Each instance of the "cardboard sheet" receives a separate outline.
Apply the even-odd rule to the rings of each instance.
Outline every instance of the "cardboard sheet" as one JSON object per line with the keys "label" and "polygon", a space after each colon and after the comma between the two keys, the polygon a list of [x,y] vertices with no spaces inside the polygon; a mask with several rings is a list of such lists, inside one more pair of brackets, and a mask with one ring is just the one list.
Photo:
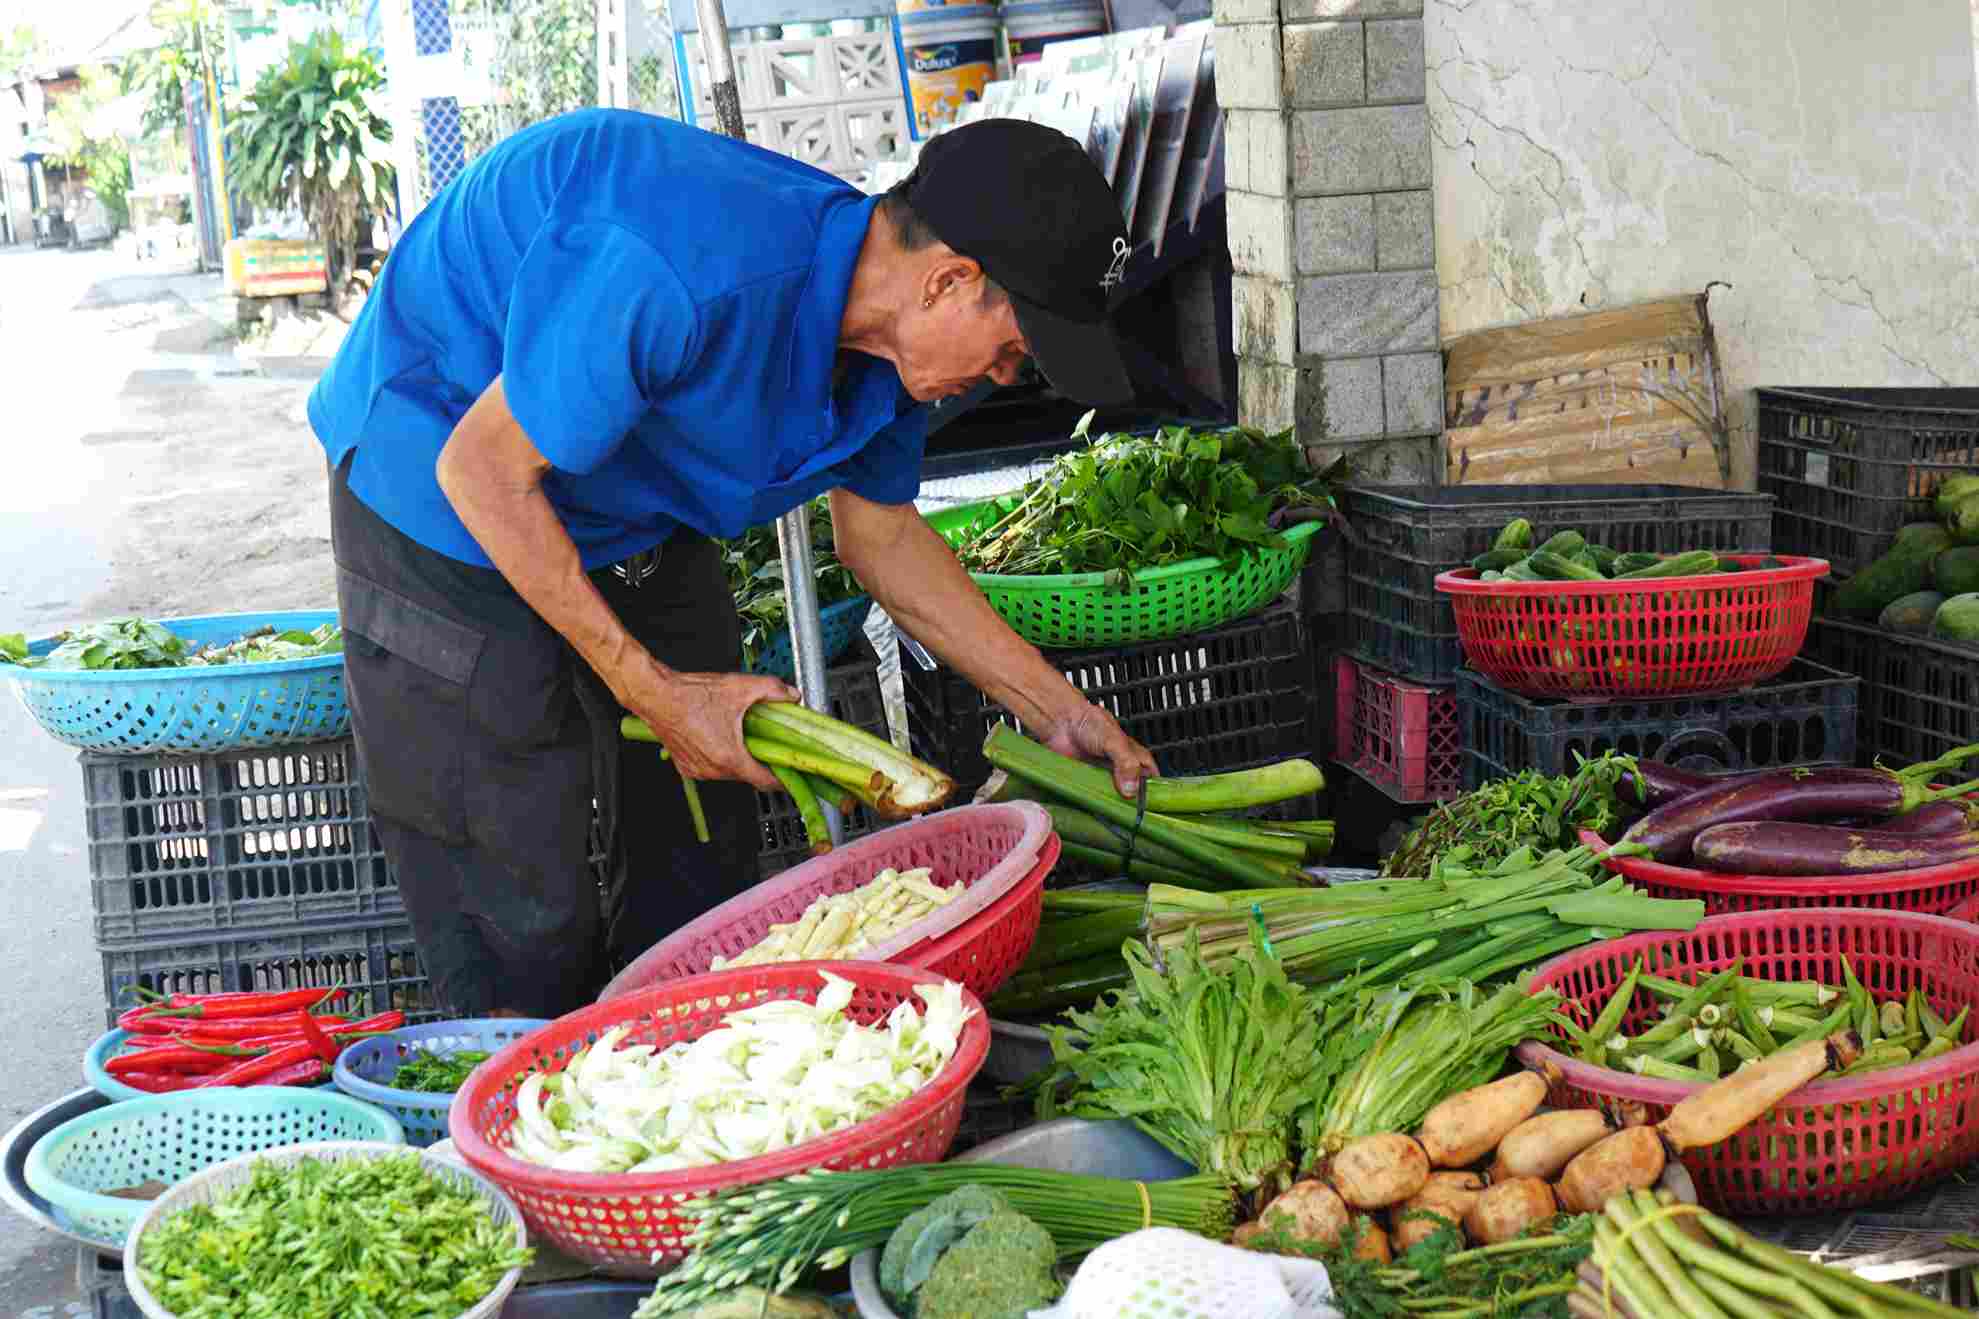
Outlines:
{"label": "cardboard sheet", "polygon": [[1730,476],[1723,389],[1704,293],[1470,334],[1448,345],[1445,378],[1448,484],[1658,482],[1724,489]]}

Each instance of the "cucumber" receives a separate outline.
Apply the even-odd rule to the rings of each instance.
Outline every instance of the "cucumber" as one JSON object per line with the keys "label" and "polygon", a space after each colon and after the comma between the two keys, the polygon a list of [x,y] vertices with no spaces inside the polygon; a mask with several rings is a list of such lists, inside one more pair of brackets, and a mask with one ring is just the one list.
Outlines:
{"label": "cucumber", "polygon": [[1936,591],[1920,591],[1902,597],[1888,605],[1879,615],[1878,626],[1887,631],[1915,635],[1925,635],[1931,632],[1934,618],[1948,597]]}
{"label": "cucumber", "polygon": [[1526,550],[1493,548],[1478,555],[1470,561],[1470,566],[1481,572],[1491,570],[1501,570],[1525,557]]}
{"label": "cucumber", "polygon": [[1614,564],[1610,570],[1613,575],[1620,576],[1628,572],[1656,565],[1661,562],[1661,555],[1644,552],[1625,552],[1617,556]]}
{"label": "cucumber", "polygon": [[1934,510],[1941,521],[1949,522],[1955,508],[1962,500],[1979,491],[1979,474],[1962,474],[1948,477],[1941,482],[1934,493]]}
{"label": "cucumber", "polygon": [[1948,596],[1979,592],[1979,547],[1963,546],[1942,551],[1933,561],[1931,570],[1932,584],[1936,590]]}
{"label": "cucumber", "polygon": [[1527,551],[1532,547],[1533,530],[1530,522],[1523,518],[1518,518],[1507,524],[1498,534],[1493,544],[1492,549]]}
{"label": "cucumber", "polygon": [[1654,565],[1619,574],[1616,580],[1637,580],[1706,575],[1717,571],[1717,556],[1709,550],[1695,550],[1663,558]]}
{"label": "cucumber", "polygon": [[1584,566],[1600,574],[1605,580],[1607,573],[1600,561],[1590,551],[1589,547],[1583,547],[1580,551],[1569,557],[1570,561]]}
{"label": "cucumber", "polygon": [[1543,576],[1534,569],[1529,558],[1524,558],[1502,570],[1505,580],[1520,582],[1539,582],[1553,580]]}
{"label": "cucumber", "polygon": [[1489,583],[1504,580],[1504,575],[1501,571],[1493,569],[1486,569],[1481,572],[1479,578],[1481,582]]}
{"label": "cucumber", "polygon": [[1737,559],[1721,555],[1716,556],[1717,571],[1725,573],[1733,573],[1745,570],[1745,566]]}
{"label": "cucumber", "polygon": [[1618,552],[1607,546],[1590,542],[1583,551],[1593,559],[1594,565],[1604,573],[1611,575],[1615,570],[1615,563],[1620,556]]}
{"label": "cucumber", "polygon": [[1578,531],[1566,530],[1558,533],[1540,545],[1537,550],[1555,554],[1563,557],[1572,555],[1584,547],[1586,543],[1584,538]]}
{"label": "cucumber", "polygon": [[1848,578],[1836,591],[1830,606],[1835,613],[1848,617],[1873,619],[1895,600],[1927,588],[1930,584],[1934,560],[1944,550],[1950,547],[1950,537],[1940,528],[1932,528],[1933,535],[1922,532],[1900,533],[1897,541],[1888,552]]}
{"label": "cucumber", "polygon": [[1598,569],[1578,563],[1575,559],[1541,549],[1534,552],[1529,561],[1532,568],[1540,577],[1555,581],[1599,581],[1605,579]]}
{"label": "cucumber", "polygon": [[1932,631],[1936,636],[1951,641],[1972,643],[1979,642],[1979,593],[1968,593],[1951,597],[1939,608],[1933,621]]}

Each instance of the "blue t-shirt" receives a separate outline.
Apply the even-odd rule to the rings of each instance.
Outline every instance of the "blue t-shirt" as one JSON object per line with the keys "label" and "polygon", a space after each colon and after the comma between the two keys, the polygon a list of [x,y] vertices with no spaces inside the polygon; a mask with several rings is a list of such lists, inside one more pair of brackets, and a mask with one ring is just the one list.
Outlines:
{"label": "blue t-shirt", "polygon": [[834,385],[837,338],[854,267],[876,202],[839,180],[788,158],[660,117],[619,110],[585,110],[519,131],[472,164],[408,226],[338,353],[308,399],[309,418],[334,467],[354,448],[350,484],[360,499],[408,537],[463,562],[491,566],[437,484],[434,463],[458,420],[499,373],[515,418],[551,465],[543,486],[590,570],[663,542],[678,525],[729,538],[839,486],[878,503],[903,504],[915,497],[928,420],[887,362],[855,353]]}

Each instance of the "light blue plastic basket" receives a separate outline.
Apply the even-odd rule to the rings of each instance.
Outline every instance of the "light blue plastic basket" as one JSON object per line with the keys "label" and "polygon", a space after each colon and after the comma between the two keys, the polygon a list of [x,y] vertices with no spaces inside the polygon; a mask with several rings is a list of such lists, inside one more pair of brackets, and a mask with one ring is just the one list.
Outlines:
{"label": "light blue plastic basket", "polygon": [[[108,754],[197,753],[264,747],[342,737],[350,727],[341,653],[313,659],[175,669],[112,671],[52,671],[0,665],[29,713],[50,736],[71,747]],[[334,610],[222,615],[157,620],[174,634],[200,644],[226,643],[265,626],[286,630],[308,630],[337,620]],[[29,653],[44,656],[56,647],[53,638],[32,642]]]}
{"label": "light blue plastic basket", "polygon": [[207,1168],[241,1156],[290,1145],[327,1140],[362,1140],[404,1145],[404,1132],[392,1114],[333,1090],[255,1087],[204,1089],[117,1103],[68,1121],[41,1138],[29,1152],[23,1170],[28,1184],[73,1232],[120,1250],[130,1229],[150,1207],[150,1203],[100,1193],[156,1182],[171,1186]]}
{"label": "light blue plastic basket", "polygon": [[496,1052],[550,1024],[546,1020],[506,1018],[443,1021],[405,1027],[385,1035],[359,1041],[344,1050],[334,1067],[334,1083],[342,1092],[391,1112],[404,1129],[407,1144],[424,1149],[449,1136],[448,1115],[455,1095],[418,1092],[396,1088],[389,1084],[400,1066],[420,1053],[447,1054],[464,1051]]}
{"label": "light blue plastic basket", "polygon": [[[85,1053],[83,1068],[86,1080],[92,1089],[115,1102],[152,1098],[151,1093],[128,1085],[118,1080],[108,1072],[105,1065],[109,1059],[124,1051],[124,1046],[132,1037],[132,1032],[121,1028],[114,1028],[97,1039]],[[314,1087],[297,1087],[305,1089],[326,1089],[332,1082],[326,1081]]]}
{"label": "light blue plastic basket", "polygon": [[[861,632],[873,602],[871,596],[861,595],[825,608],[820,613],[821,630],[827,665],[836,663],[850,647]],[[776,633],[759,651],[755,662],[748,671],[793,681],[795,670],[788,627]]]}

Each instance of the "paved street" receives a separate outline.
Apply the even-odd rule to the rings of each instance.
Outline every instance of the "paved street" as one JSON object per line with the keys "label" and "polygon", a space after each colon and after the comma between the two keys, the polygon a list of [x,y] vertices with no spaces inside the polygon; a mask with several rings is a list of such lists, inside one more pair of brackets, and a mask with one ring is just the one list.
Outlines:
{"label": "paved street", "polygon": [[[311,362],[246,364],[233,354],[230,302],[218,298],[219,279],[135,264],[112,253],[0,248],[0,434],[7,438],[0,487],[0,630],[43,635],[67,625],[116,613],[217,612],[262,604],[327,604],[327,530],[320,515],[321,464],[299,409],[313,372]],[[104,1025],[100,962],[94,946],[77,753],[46,738],[8,691],[0,696],[0,953],[0,1058],[0,1124],[6,1125],[82,1084],[80,1054]],[[9,1213],[0,1213],[0,1319],[46,1319],[91,1313],[76,1284],[76,1248]]]}

